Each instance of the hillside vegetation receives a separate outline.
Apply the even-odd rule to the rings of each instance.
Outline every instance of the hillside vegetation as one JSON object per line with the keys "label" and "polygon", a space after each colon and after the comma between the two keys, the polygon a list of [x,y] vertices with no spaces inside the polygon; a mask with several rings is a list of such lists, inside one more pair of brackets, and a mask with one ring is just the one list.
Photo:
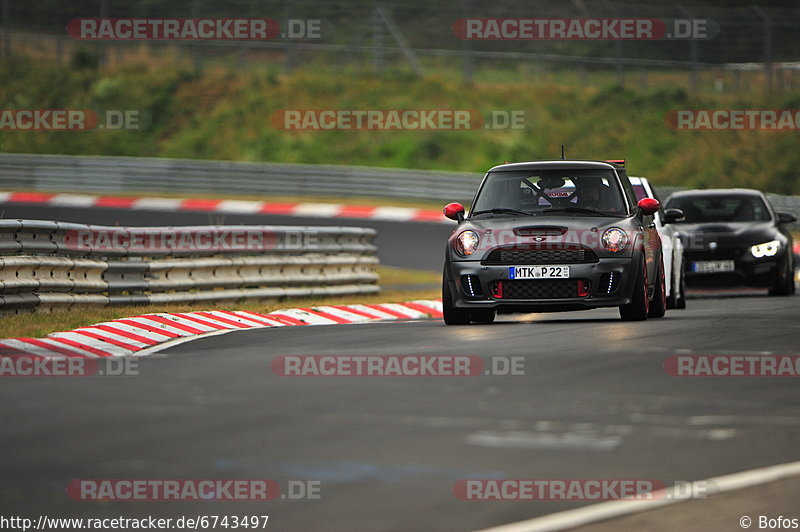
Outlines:
{"label": "hillside vegetation", "polygon": [[[682,89],[661,82],[647,90],[612,85],[584,87],[547,82],[466,84],[432,76],[421,80],[397,74],[393,79],[359,76],[322,69],[285,75],[267,67],[239,74],[226,69],[208,69],[198,76],[189,70],[138,63],[102,72],[90,66],[63,65],[12,58],[0,62],[0,109],[50,108],[135,109],[149,114],[150,124],[141,131],[35,132],[0,132],[0,152],[147,156],[297,163],[359,165],[481,172],[501,162],[558,157],[563,142],[570,158],[627,158],[631,175],[646,175],[662,185],[713,186],[748,186],[785,194],[800,194],[798,132],[677,132],[666,127],[665,114],[672,109],[701,108],[800,108],[800,92],[771,97],[755,96],[742,99],[727,94],[691,97]],[[525,110],[524,130],[416,131],[339,131],[285,132],[270,124],[272,114],[283,109],[430,109]]]}

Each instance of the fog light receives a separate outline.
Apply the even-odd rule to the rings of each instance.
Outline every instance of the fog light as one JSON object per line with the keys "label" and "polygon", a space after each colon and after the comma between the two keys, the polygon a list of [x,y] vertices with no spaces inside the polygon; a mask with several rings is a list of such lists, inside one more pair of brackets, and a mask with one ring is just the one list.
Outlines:
{"label": "fog light", "polygon": [[503,298],[503,281],[496,281],[492,283],[490,288],[492,296],[493,297],[498,299]]}
{"label": "fog light", "polygon": [[589,295],[590,289],[590,283],[588,280],[579,279],[577,282],[578,293],[578,297],[585,297]]}

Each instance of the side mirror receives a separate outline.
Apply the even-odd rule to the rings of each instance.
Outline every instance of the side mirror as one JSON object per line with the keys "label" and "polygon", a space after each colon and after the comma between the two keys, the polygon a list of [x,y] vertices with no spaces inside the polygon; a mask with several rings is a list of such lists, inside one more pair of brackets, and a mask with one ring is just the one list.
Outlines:
{"label": "side mirror", "polygon": [[637,204],[637,205],[641,212],[645,215],[652,215],[660,209],[660,203],[656,200],[652,198],[642,198]]}
{"label": "side mirror", "polygon": [[464,216],[465,210],[464,206],[459,203],[451,203],[444,206],[443,213],[446,218],[456,221],[460,223],[464,220]]}
{"label": "side mirror", "polygon": [[796,217],[791,214],[787,213],[777,213],[777,223],[780,224],[784,224],[793,223],[797,221]]}
{"label": "side mirror", "polygon": [[666,209],[664,216],[664,222],[665,224],[681,222],[685,220],[685,216],[683,211],[680,209],[671,208],[673,209]]}

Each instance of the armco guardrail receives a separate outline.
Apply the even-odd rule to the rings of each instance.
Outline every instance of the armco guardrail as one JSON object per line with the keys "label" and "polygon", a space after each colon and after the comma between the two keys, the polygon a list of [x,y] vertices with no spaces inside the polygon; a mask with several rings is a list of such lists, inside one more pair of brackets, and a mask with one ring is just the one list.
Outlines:
{"label": "armco guardrail", "polygon": [[368,228],[344,227],[241,226],[153,227],[112,227],[34,220],[0,220],[0,311],[37,308],[66,307],[78,304],[110,305],[235,300],[246,298],[273,298],[293,296],[361,294],[378,292],[374,239],[376,231]]}
{"label": "armco guardrail", "polygon": [[[482,174],[347,166],[282,164],[151,158],[49,155],[0,154],[0,190],[101,193],[154,192],[171,192],[178,190],[201,190],[210,194],[267,196],[274,195],[303,196],[365,196],[431,200],[445,203],[450,201],[471,202]],[[767,194],[776,210],[790,213],[800,220],[800,197]],[[657,187],[663,199],[680,187]]]}
{"label": "armco guardrail", "polygon": [[259,163],[152,158],[0,154],[0,190],[36,190],[103,193],[136,192],[174,192],[178,190],[201,190],[207,193],[233,195],[371,196],[449,201],[453,200],[470,201],[482,176],[478,174],[345,166]]}

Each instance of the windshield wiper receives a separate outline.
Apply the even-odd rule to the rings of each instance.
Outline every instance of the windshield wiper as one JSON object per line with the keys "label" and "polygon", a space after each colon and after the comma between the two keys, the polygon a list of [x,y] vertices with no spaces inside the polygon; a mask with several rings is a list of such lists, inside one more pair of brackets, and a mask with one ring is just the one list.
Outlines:
{"label": "windshield wiper", "polygon": [[620,216],[619,214],[606,212],[593,209],[578,207],[566,207],[564,208],[552,208],[546,209],[540,212],[546,213],[563,212],[576,212],[581,213],[596,214],[604,216]]}
{"label": "windshield wiper", "polygon": [[532,213],[519,210],[511,208],[494,208],[492,209],[476,211],[469,214],[472,216],[482,214],[515,214],[528,216],[532,215]]}

